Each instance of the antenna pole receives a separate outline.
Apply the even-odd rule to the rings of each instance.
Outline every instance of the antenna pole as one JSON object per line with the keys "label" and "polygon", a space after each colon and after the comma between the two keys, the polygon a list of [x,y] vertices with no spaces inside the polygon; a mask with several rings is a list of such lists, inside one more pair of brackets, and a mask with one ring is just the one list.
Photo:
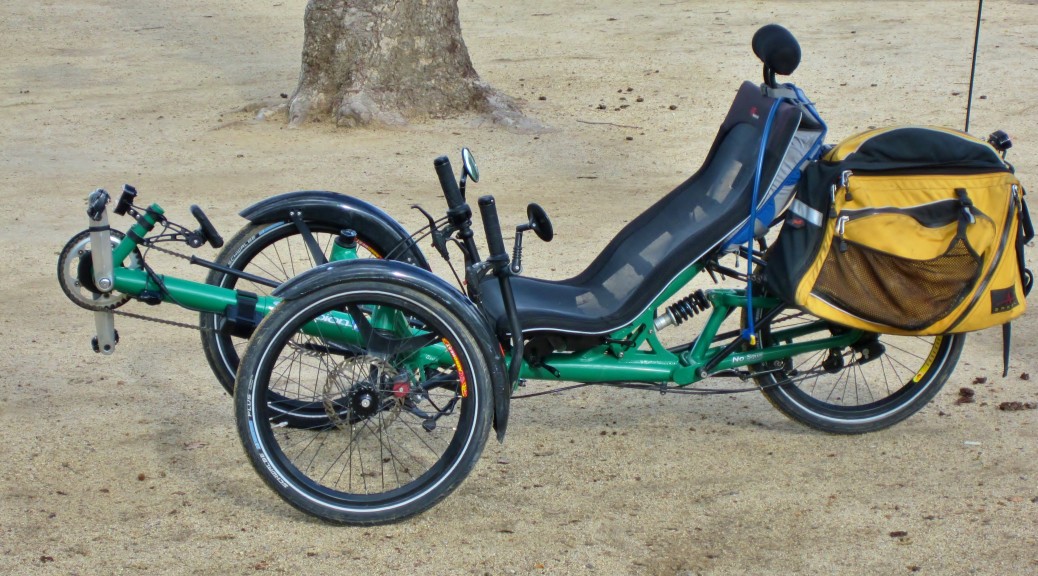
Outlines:
{"label": "antenna pole", "polygon": [[983,0],[978,0],[978,8],[974,43],[968,94],[964,132],[969,132],[971,109],[974,86],[975,73],[978,49],[979,45],[979,37],[981,25],[981,19],[983,4]]}

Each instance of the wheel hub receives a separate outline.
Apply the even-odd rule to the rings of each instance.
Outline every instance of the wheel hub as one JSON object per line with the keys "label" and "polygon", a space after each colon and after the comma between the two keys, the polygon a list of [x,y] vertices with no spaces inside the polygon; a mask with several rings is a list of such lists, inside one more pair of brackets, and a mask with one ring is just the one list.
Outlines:
{"label": "wheel hub", "polygon": [[322,401],[327,415],[335,426],[342,428],[370,419],[381,414],[377,426],[384,426],[390,423],[395,417],[402,399],[400,393],[402,389],[399,378],[399,371],[383,359],[372,356],[355,356],[344,360],[328,373],[322,392]]}
{"label": "wheel hub", "polygon": [[380,404],[380,395],[378,391],[368,383],[363,383],[354,386],[349,395],[349,404],[352,415],[358,419],[365,419],[370,417],[376,413]]}

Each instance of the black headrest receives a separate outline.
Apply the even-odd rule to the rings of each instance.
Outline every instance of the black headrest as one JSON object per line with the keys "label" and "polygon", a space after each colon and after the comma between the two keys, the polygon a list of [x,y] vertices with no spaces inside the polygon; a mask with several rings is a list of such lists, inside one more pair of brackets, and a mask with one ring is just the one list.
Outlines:
{"label": "black headrest", "polygon": [[754,35],[752,41],[752,49],[763,64],[777,74],[782,75],[789,75],[798,67],[801,57],[801,50],[799,44],[793,35],[785,28],[777,24],[769,24],[759,29]]}

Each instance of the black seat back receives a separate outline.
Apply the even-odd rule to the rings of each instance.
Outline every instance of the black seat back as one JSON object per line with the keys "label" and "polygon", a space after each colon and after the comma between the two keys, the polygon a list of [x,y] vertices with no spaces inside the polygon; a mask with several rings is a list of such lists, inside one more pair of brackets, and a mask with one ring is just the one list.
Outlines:
{"label": "black seat back", "polygon": [[[625,226],[581,274],[560,282],[521,277],[511,279],[517,309],[524,332],[550,332],[591,335],[607,334],[631,322],[655,300],[676,276],[707,254],[724,249],[725,243],[749,223],[759,148],[770,108],[778,104],[763,162],[761,188],[770,186],[783,165],[783,157],[800,124],[803,114],[799,107],[765,96],[759,87],[748,82],[742,86],[700,170]],[[509,330],[497,280],[489,277],[480,284],[485,308],[500,335]]]}
{"label": "black seat back", "polygon": [[[740,228],[749,217],[757,157],[767,115],[777,101],[762,94],[760,87],[746,81],[740,89],[702,167],[692,176],[624,227],[582,273],[568,281],[592,290],[596,299],[610,301],[612,305],[600,300],[599,305],[606,310],[620,304],[633,297],[642,309],[682,270],[720,245]],[[781,164],[785,152],[802,118],[800,109],[784,102],[776,113],[765,154],[761,182],[769,183]]]}

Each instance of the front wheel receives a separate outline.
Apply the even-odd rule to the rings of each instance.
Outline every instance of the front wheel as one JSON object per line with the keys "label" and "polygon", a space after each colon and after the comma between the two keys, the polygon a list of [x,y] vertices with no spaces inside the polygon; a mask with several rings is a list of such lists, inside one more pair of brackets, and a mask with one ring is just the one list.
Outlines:
{"label": "front wheel", "polygon": [[361,525],[386,523],[408,518],[429,508],[452,492],[474,467],[489,434],[492,417],[490,370],[473,329],[432,294],[410,286],[360,278],[340,282],[278,305],[260,325],[243,356],[234,396],[238,431],[251,463],[271,488],[292,506],[330,522]]}
{"label": "front wheel", "polygon": [[[216,263],[238,271],[248,272],[277,283],[281,283],[312,268],[317,265],[306,240],[292,221],[282,221],[273,223],[248,224],[231,239],[219,254]],[[204,311],[199,317],[203,352],[214,374],[221,385],[229,394],[233,393],[240,356],[248,341],[246,337],[226,329],[222,316]],[[380,258],[387,257],[411,263],[424,261],[417,247],[386,236],[381,229],[364,227],[357,225],[358,258]],[[216,286],[244,290],[261,295],[269,295],[273,288],[214,269],[210,271],[205,283]],[[343,227],[341,223],[325,220],[306,220],[312,239],[326,257],[330,255],[334,239]]]}
{"label": "front wheel", "polygon": [[[755,378],[763,393],[776,408],[794,420],[815,429],[838,434],[858,434],[884,429],[907,418],[922,408],[937,394],[953,371],[959,358],[965,339],[963,334],[921,337],[863,333],[854,343],[846,347],[802,353],[787,359],[754,366]],[[790,310],[760,327],[761,346],[808,342],[848,330],[799,311]]]}

